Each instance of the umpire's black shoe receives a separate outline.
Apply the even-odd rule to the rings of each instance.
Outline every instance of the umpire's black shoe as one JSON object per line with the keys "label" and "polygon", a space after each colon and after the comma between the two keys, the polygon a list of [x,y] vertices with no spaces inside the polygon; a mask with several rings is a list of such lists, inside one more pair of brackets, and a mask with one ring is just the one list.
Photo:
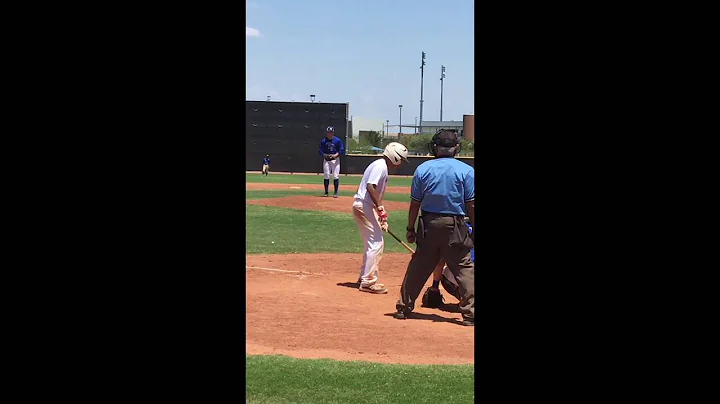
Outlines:
{"label": "umpire's black shoe", "polygon": [[405,320],[405,319],[409,318],[409,312],[406,312],[400,309],[392,316],[397,319]]}
{"label": "umpire's black shoe", "polygon": [[475,323],[474,318],[470,318],[464,317],[462,322],[461,324],[465,326],[473,326],[474,328]]}

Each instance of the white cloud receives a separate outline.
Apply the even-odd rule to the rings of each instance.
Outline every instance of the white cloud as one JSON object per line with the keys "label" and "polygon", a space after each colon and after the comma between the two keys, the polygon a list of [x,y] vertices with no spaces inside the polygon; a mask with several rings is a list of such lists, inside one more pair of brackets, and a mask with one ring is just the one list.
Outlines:
{"label": "white cloud", "polygon": [[246,37],[257,37],[261,36],[260,31],[254,28],[248,27],[246,27]]}

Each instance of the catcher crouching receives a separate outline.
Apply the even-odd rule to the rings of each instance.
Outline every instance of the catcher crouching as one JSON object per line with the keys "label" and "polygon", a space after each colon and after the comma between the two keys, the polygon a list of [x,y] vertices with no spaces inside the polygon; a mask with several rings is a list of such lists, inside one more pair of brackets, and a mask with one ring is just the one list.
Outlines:
{"label": "catcher crouching", "polygon": [[[443,287],[450,295],[461,301],[460,291],[457,281],[447,266],[444,261],[440,261],[434,270],[433,275],[433,281],[432,286],[427,288],[422,298],[422,306],[429,308],[441,308],[444,304],[444,298],[439,288],[440,283]],[[472,233],[472,227],[469,223],[469,218],[466,218],[466,224],[468,227],[470,233]],[[474,265],[474,247],[471,251],[471,259]]]}

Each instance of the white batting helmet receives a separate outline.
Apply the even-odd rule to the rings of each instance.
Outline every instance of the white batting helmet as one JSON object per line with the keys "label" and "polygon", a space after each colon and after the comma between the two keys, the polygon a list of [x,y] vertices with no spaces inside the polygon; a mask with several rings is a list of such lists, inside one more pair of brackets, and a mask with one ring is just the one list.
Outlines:
{"label": "white batting helmet", "polygon": [[408,151],[406,147],[400,143],[396,142],[390,142],[385,148],[383,154],[385,156],[391,161],[393,165],[400,165],[402,160],[409,163],[407,158],[408,154]]}

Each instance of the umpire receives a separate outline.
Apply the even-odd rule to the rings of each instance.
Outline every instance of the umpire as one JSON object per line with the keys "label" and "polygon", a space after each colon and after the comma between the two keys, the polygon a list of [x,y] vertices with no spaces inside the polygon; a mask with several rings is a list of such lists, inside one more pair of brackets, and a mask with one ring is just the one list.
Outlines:
{"label": "umpire", "polygon": [[[463,317],[463,325],[474,326],[474,264],[471,260],[471,250],[474,246],[474,230],[470,236],[464,217],[469,216],[471,225],[475,230],[474,211],[474,168],[454,158],[460,150],[459,140],[455,131],[442,129],[433,137],[430,147],[433,154],[436,158],[419,165],[414,174],[411,189],[411,199],[406,237],[409,242],[417,244],[417,248],[408,266],[400,291],[400,298],[397,303],[395,318],[404,319],[410,317],[417,299],[425,283],[441,259],[445,261],[449,269],[458,282],[461,297],[459,306]],[[414,227],[419,211],[422,211],[416,232]]]}

